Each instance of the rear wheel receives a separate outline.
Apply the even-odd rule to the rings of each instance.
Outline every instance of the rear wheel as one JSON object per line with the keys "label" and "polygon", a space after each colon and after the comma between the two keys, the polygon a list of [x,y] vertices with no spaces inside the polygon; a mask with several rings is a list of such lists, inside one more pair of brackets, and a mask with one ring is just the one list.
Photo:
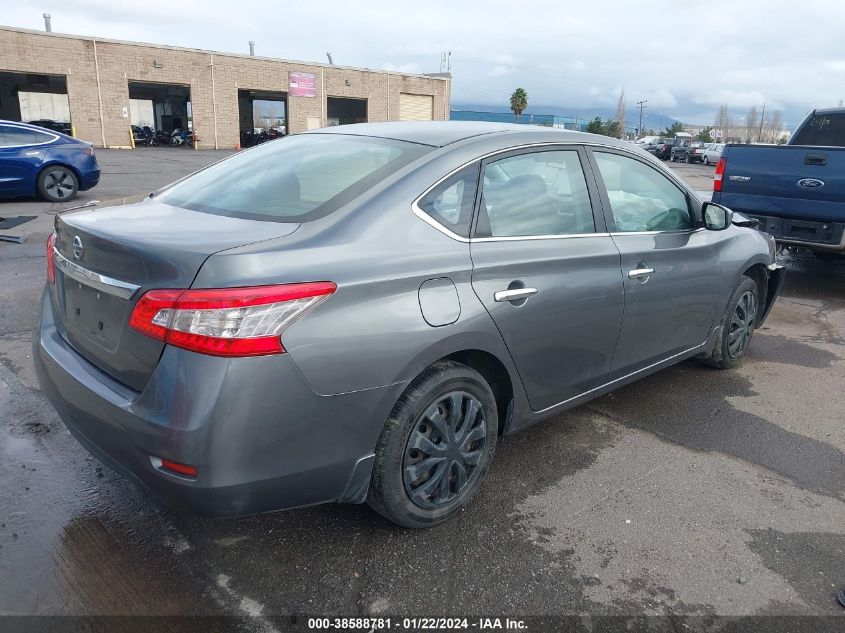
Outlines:
{"label": "rear wheel", "polygon": [[59,165],[52,165],[44,169],[38,176],[37,185],[39,193],[46,199],[52,202],[63,202],[72,199],[78,193],[78,181],[74,173],[67,168]]}
{"label": "rear wheel", "polygon": [[710,355],[699,359],[705,364],[721,369],[726,369],[736,367],[745,355],[756,326],[760,311],[759,298],[760,293],[757,283],[749,277],[743,276],[732,295],[725,313],[722,318],[718,336]]}
{"label": "rear wheel", "polygon": [[449,518],[466,506],[479,489],[493,457],[497,441],[498,421],[495,399],[489,385],[479,373],[467,366],[453,361],[441,361],[431,366],[412,383],[397,403],[385,425],[378,442],[368,498],[369,505],[386,518],[404,527],[415,528],[431,527]]}

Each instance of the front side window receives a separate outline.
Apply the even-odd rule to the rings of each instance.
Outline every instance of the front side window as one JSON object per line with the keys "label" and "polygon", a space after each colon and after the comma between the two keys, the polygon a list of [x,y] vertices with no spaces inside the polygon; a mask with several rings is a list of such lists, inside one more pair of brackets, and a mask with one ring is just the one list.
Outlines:
{"label": "front side window", "polygon": [[617,154],[602,152],[593,152],[610,202],[616,230],[620,232],[664,231],[688,230],[694,227],[686,194],[668,178],[642,162]]}
{"label": "front side window", "polygon": [[337,134],[304,134],[271,141],[215,164],[179,182],[160,194],[160,200],[172,205],[212,214],[249,219],[284,222],[303,222],[323,217],[351,201],[414,160],[431,151],[434,147],[395,140]]}
{"label": "front side window", "polygon": [[453,232],[463,237],[468,237],[476,193],[479,169],[479,163],[459,171],[439,184],[421,199],[418,205],[421,210],[439,223]]}
{"label": "front side window", "polygon": [[487,164],[484,169],[481,207],[476,234],[480,237],[552,236],[595,232],[595,224],[583,169],[576,149],[534,152],[512,156]]}

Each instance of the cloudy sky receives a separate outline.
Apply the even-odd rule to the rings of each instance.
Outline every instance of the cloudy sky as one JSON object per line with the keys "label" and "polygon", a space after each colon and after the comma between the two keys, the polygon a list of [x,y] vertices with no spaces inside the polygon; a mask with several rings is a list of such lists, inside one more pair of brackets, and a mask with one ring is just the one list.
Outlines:
{"label": "cloudy sky", "polygon": [[719,104],[726,103],[739,116],[753,106],[780,109],[787,124],[796,124],[809,108],[835,106],[845,98],[845,3],[840,0],[685,0],[655,0],[586,2],[488,0],[484,1],[330,0],[295,2],[244,0],[60,0],[5,0],[0,23],[18,27],[43,29],[42,11],[53,14],[53,31],[248,53],[248,40],[256,40],[256,54],[312,61],[325,61],[329,50],[338,64],[416,72],[438,72],[441,51],[452,51],[453,103],[506,104],[509,93],[518,85],[528,91],[531,111],[543,112],[543,105],[574,107],[614,106],[623,87],[629,103],[646,98],[651,111],[692,123],[712,123]]}

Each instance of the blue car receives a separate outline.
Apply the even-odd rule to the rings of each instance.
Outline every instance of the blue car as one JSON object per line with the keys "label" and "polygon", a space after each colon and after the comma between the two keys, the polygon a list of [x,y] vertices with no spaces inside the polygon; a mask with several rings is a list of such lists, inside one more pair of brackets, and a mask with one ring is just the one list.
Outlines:
{"label": "blue car", "polygon": [[70,200],[80,191],[88,190],[98,184],[100,177],[100,169],[95,156],[93,145],[58,132],[28,124],[0,120],[0,198],[19,197],[39,195],[50,202],[62,202]]}

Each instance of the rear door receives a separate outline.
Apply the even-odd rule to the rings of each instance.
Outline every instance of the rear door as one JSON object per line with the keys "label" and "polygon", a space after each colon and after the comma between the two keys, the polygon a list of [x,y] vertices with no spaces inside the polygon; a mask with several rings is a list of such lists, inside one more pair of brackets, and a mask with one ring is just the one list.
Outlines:
{"label": "rear door", "polygon": [[698,227],[697,217],[701,203],[657,167],[626,152],[595,148],[591,152],[612,238],[620,252],[625,292],[624,319],[613,361],[613,374],[626,374],[702,344],[708,336],[721,300],[721,264],[720,253],[725,232],[708,231]]}
{"label": "rear door", "polygon": [[494,320],[516,364],[533,410],[541,410],[576,396],[604,382],[609,371],[622,317],[623,290],[618,251],[606,230],[602,214],[593,212],[600,207],[593,178],[585,178],[586,153],[578,146],[550,146],[501,154],[484,161],[476,224],[470,246],[473,265],[472,287]]}

